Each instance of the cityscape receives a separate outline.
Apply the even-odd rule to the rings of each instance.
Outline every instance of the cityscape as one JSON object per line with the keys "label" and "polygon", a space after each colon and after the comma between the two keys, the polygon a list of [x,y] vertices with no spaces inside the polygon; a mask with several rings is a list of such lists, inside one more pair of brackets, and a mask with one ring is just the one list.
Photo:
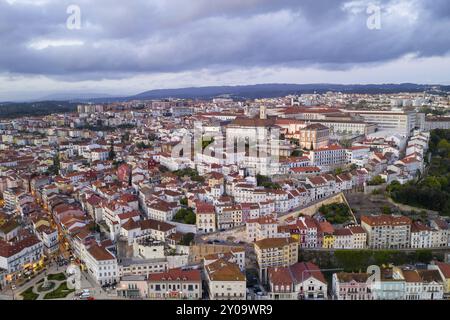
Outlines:
{"label": "cityscape", "polygon": [[[139,94],[140,84],[131,89],[136,79],[124,73],[119,80],[107,80],[113,67],[97,78],[106,61],[97,61],[99,70],[77,72],[69,62],[61,62],[68,51],[57,51],[59,47],[84,45],[75,43],[63,44],[54,41],[28,50],[47,51],[60,76],[40,71],[40,64],[26,72],[13,65],[4,66],[8,53],[0,54],[0,98],[5,101],[0,103],[0,300],[103,300],[126,301],[151,300],[196,301],[245,301],[260,303],[257,309],[230,308],[229,313],[271,314],[271,301],[334,300],[449,300],[450,294],[450,65],[446,60],[431,72],[434,78],[403,81],[363,78],[352,68],[330,72],[335,76],[341,72],[352,74],[354,86],[323,77],[322,84],[287,84],[302,82],[285,75],[274,61],[272,69],[280,69],[280,78],[268,79],[255,72],[258,82],[248,80],[242,72],[242,80],[205,81],[217,73],[222,80],[235,77],[214,69],[220,55],[208,58],[209,50],[198,48],[209,74],[197,77],[197,71],[172,83],[164,75]],[[381,1],[380,6],[370,4],[341,1],[345,14],[362,15],[364,32],[381,32],[390,25],[392,10],[404,1]],[[88,1],[64,9],[68,32],[83,32],[84,6]],[[226,20],[238,8],[243,17],[264,14],[233,0],[228,7],[218,2]],[[12,14],[39,5],[18,1],[0,1],[0,8]],[[203,14],[201,1],[190,9],[192,17]],[[50,81],[68,84],[64,90],[51,90]],[[81,69],[91,60],[72,54]],[[174,64],[188,63],[174,54],[166,57]],[[253,1],[262,5],[262,12],[273,10],[268,1]],[[440,56],[449,60],[448,41]],[[248,58],[263,68],[263,63],[251,53]],[[206,307],[197,311],[206,317],[213,311]],[[167,61],[160,61],[161,73],[167,73]],[[48,78],[36,84],[36,75]],[[179,15],[167,17],[169,25]],[[97,83],[80,91],[87,82]],[[119,81],[111,87],[104,81]],[[103,54],[101,40],[96,48]],[[195,311],[182,309],[178,315]],[[154,76],[158,71],[142,70]],[[130,58],[130,71],[136,61]]]}

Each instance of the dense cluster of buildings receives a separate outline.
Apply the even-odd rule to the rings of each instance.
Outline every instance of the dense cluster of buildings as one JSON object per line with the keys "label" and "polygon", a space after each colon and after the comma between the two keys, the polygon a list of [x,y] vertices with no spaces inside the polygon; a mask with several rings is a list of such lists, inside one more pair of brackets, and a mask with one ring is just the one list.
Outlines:
{"label": "dense cluster of buildings", "polygon": [[[344,193],[370,189],[372,179],[379,178],[387,184],[393,181],[405,183],[414,179],[424,172],[430,134],[426,128],[445,127],[445,119],[425,118],[410,105],[361,109],[346,106],[345,101],[352,105],[359,101],[356,95],[338,95],[333,98],[329,94],[296,96],[242,102],[220,98],[209,101],[192,101],[171,99],[156,101],[136,101],[103,105],[83,104],[74,113],[22,118],[0,123],[0,282],[12,282],[25,270],[38,270],[50,258],[67,253],[74,256],[83,270],[101,286],[116,284],[118,296],[130,298],[247,299],[249,295],[246,269],[251,265],[257,270],[258,281],[267,290],[264,299],[325,299],[332,296],[338,299],[376,299],[380,298],[439,299],[448,293],[448,266],[438,263],[422,270],[392,267],[381,281],[403,283],[398,297],[382,296],[385,289],[368,287],[368,274],[334,273],[332,283],[328,283],[319,267],[309,262],[298,262],[298,252],[303,249],[373,249],[446,248],[450,242],[448,222],[438,217],[421,222],[394,215],[364,215],[357,219],[350,210],[347,221],[341,224],[331,223],[321,213],[303,214],[303,209]],[[234,232],[236,241],[210,242],[207,236]]]}

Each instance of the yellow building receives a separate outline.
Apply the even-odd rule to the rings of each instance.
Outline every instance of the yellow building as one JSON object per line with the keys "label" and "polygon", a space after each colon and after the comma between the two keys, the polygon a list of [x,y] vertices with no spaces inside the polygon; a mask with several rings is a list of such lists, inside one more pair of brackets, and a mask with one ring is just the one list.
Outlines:
{"label": "yellow building", "polygon": [[323,236],[322,245],[323,248],[329,249],[333,248],[334,244],[335,238],[333,234],[327,234]]}
{"label": "yellow building", "polygon": [[216,172],[211,172],[208,176],[208,181],[207,179],[208,185],[209,187],[213,187],[219,185],[224,185],[224,178],[223,174]]}

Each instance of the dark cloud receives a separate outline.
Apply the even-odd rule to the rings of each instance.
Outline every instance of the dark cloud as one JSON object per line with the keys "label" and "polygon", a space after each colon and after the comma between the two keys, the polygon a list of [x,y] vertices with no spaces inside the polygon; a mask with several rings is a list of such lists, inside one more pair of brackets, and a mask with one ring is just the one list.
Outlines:
{"label": "dark cloud", "polygon": [[[382,30],[369,30],[366,26],[368,1],[312,0],[188,0],[138,0],[126,1],[116,0],[42,1],[20,0],[12,1],[0,0],[0,71],[15,74],[41,74],[75,81],[79,80],[124,77],[138,73],[176,72],[202,69],[280,66],[311,66],[328,69],[340,69],[368,63],[382,63],[412,53],[423,57],[448,55],[450,49],[450,2],[446,0],[392,0],[378,1],[382,7]],[[66,9],[69,4],[79,4],[82,15],[82,30],[68,30],[65,25],[67,17]],[[41,47],[47,41],[79,41],[84,45]]]}

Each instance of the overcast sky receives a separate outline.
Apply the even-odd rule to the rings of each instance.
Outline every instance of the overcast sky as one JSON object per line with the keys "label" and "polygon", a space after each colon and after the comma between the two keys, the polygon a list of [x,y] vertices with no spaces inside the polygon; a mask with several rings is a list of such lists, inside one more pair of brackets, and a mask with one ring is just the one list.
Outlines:
{"label": "overcast sky", "polygon": [[[60,92],[89,92],[115,95],[132,94],[151,89],[195,86],[269,83],[394,83],[407,82],[441,84],[450,84],[450,0],[387,0],[377,1],[355,0],[101,0],[0,0],[0,101],[33,99]],[[70,4],[78,6],[81,12],[80,29],[67,28],[67,20],[76,16],[66,13]],[[377,12],[370,4],[380,7],[380,28],[373,28]]]}

